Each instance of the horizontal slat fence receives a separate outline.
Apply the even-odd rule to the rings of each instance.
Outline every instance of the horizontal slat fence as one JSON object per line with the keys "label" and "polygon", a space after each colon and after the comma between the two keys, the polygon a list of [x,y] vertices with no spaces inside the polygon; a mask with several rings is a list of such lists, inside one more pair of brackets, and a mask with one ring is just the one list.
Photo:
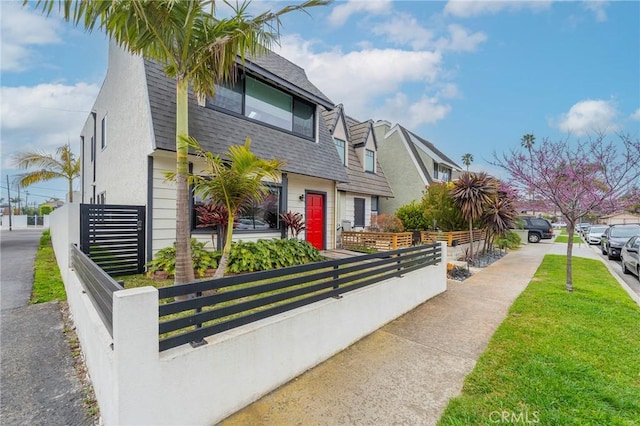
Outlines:
{"label": "horizontal slat fence", "polygon": [[375,249],[380,251],[393,250],[400,248],[412,246],[412,232],[395,233],[359,231],[343,231],[341,237],[342,247],[346,249],[355,249],[362,248]]}
{"label": "horizontal slat fence", "polygon": [[[421,231],[421,242],[426,244],[435,242],[436,241],[446,241],[449,247],[453,246],[454,241],[458,244],[466,244],[470,243],[470,236],[469,231],[450,231],[446,232],[434,231]],[[482,240],[484,237],[484,229],[475,229],[473,232],[473,240],[474,242]]]}
{"label": "horizontal slat fence", "polygon": [[160,351],[166,350],[187,343],[198,344],[206,337],[325,299],[333,297],[339,298],[341,294],[441,262],[440,244],[431,244],[400,249],[393,251],[358,256],[260,272],[239,275],[158,289],[160,302],[159,315]]}
{"label": "horizontal slat fence", "polygon": [[103,321],[110,334],[113,336],[113,293],[124,288],[114,280],[75,245],[71,245],[71,266],[75,271],[82,285]]}

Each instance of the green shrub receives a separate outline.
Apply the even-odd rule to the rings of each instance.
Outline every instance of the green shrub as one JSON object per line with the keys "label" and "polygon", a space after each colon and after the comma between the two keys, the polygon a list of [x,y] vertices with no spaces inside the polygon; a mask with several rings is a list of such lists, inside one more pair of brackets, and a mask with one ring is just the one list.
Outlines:
{"label": "green shrub", "polygon": [[518,234],[512,231],[510,231],[503,235],[498,238],[496,238],[495,243],[499,248],[503,248],[514,249],[519,247],[521,243],[521,239]]}
{"label": "green shrub", "polygon": [[249,272],[267,270],[303,264],[322,260],[320,253],[308,242],[295,239],[272,239],[270,240],[260,240],[256,242],[249,242],[239,241],[232,244],[227,270],[232,273]]}
{"label": "green shrub", "polygon": [[415,199],[410,203],[402,206],[396,211],[396,215],[401,221],[405,230],[425,230],[429,228],[428,220],[424,214],[424,210],[420,204]]}
{"label": "green shrub", "polygon": [[[203,277],[207,269],[214,269],[217,267],[221,254],[220,252],[213,252],[204,249],[206,243],[199,242],[193,238],[191,240],[191,254],[195,273],[200,277]],[[175,274],[176,249],[175,242],[173,246],[164,248],[157,252],[153,260],[146,264],[149,273],[160,271],[167,272],[170,276]]]}

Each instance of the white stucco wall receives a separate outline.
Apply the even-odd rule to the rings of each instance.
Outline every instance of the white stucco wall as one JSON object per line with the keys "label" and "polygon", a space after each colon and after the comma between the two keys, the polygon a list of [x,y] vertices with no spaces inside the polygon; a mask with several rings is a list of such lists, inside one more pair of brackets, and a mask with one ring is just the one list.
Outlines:
{"label": "white stucco wall", "polygon": [[[109,50],[109,66],[104,82],[92,109],[96,114],[95,183],[93,179],[93,164],[91,160],[91,138],[94,133],[94,119],[90,114],[82,131],[84,138],[84,155],[83,202],[88,203],[92,196],[94,183],[96,197],[104,191],[107,204],[146,205],[147,199],[147,157],[152,151],[152,134],[150,112],[142,57],[132,56],[111,43]],[[102,149],[102,120],[106,115],[106,146]]]}

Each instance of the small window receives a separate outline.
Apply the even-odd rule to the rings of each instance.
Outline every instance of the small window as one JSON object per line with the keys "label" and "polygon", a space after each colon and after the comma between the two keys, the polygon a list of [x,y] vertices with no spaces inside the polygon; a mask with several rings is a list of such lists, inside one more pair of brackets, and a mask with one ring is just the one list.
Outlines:
{"label": "small window", "polygon": [[346,144],[344,140],[334,138],[334,142],[343,165],[346,165]]}
{"label": "small window", "polygon": [[370,150],[366,150],[365,153],[365,171],[370,172],[375,172],[375,156],[374,151]]}
{"label": "small window", "polygon": [[93,135],[90,139],[90,143],[91,145],[90,149],[91,153],[91,161],[92,163],[95,159],[95,141]]}
{"label": "small window", "polygon": [[101,127],[101,149],[105,149],[107,145],[107,115],[105,115],[102,120]]}
{"label": "small window", "polygon": [[451,177],[452,173],[451,168],[448,167],[442,164],[434,162],[434,178],[444,182],[448,182],[451,181]]}
{"label": "small window", "polygon": [[371,199],[371,208],[372,212],[378,212],[379,208],[379,197],[377,196],[372,196]]}

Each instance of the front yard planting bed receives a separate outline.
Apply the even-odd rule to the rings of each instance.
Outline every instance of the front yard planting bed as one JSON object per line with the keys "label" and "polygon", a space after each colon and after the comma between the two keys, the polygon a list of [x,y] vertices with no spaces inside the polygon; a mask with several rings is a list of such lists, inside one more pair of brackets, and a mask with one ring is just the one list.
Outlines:
{"label": "front yard planting bed", "polygon": [[547,255],[528,287],[513,304],[507,317],[495,333],[472,373],[466,378],[461,396],[451,400],[440,420],[439,425],[490,425],[498,423],[534,423],[546,425],[637,425],[640,416],[640,307],[632,301],[600,261],[581,258],[573,258],[575,291],[569,294],[565,289],[565,274],[566,256]]}

